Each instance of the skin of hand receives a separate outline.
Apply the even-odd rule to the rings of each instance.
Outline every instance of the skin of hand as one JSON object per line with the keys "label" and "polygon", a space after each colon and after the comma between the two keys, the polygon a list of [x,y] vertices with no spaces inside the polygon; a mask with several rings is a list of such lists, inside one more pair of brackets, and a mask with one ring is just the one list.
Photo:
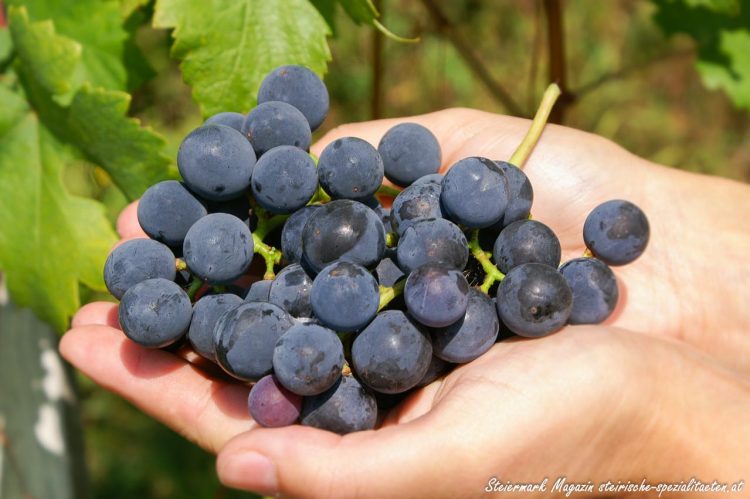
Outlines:
{"label": "skin of hand", "polygon": [[[388,415],[381,429],[341,436],[302,426],[262,430],[249,420],[246,403],[249,388],[206,373],[171,352],[144,349],[128,341],[118,329],[116,304],[100,302],[87,305],[78,312],[60,347],[64,356],[84,373],[205,448],[220,453],[216,468],[227,486],[306,497],[401,496],[460,497],[481,495],[491,476],[514,482],[566,475],[570,481],[605,480],[683,480],[693,476],[734,480],[750,467],[746,450],[750,435],[745,423],[750,405],[750,316],[744,308],[750,296],[750,238],[745,223],[750,212],[750,187],[735,182],[681,172],[654,165],[597,136],[562,127],[548,126],[525,168],[535,190],[534,217],[550,226],[561,240],[564,261],[583,253],[582,228],[586,215],[599,203],[616,197],[631,200],[643,209],[651,222],[651,241],[644,255],[630,266],[615,268],[622,298],[617,310],[604,326],[576,326],[542,339],[503,341],[482,357],[412,395]],[[527,129],[527,120],[456,108],[413,118],[348,125],[334,129],[312,149],[318,155],[326,144],[342,136],[358,136],[376,145],[384,132],[399,121],[419,122],[432,130],[443,147],[443,170],[467,155],[507,160]],[[136,221],[134,203],[123,212],[117,228],[123,238],[144,237]]]}

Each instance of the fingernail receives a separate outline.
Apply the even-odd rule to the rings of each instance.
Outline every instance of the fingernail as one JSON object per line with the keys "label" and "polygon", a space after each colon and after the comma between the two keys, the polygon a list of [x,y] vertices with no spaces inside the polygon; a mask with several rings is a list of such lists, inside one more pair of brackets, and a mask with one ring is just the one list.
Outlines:
{"label": "fingernail", "polygon": [[222,482],[231,487],[249,489],[262,494],[271,495],[277,493],[278,487],[275,465],[266,457],[256,452],[249,451],[233,454],[225,458],[221,464],[219,474]]}

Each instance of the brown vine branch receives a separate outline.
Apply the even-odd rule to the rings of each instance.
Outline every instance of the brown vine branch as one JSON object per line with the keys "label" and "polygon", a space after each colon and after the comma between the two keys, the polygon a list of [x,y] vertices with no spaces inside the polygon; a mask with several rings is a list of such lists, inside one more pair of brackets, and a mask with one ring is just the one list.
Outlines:
{"label": "brown vine branch", "polygon": [[[372,47],[372,85],[371,108],[371,119],[378,119],[383,117],[383,74],[384,70],[383,59],[383,52],[384,36],[379,29],[372,29],[371,39]],[[383,6],[381,0],[374,0],[373,3],[376,10],[383,16]]]}
{"label": "brown vine branch", "polygon": [[651,59],[626,66],[612,72],[604,74],[588,83],[584,84],[573,92],[578,98],[597,89],[604,84],[626,77],[633,73],[646,69],[655,64],[661,63],[666,60],[692,56],[695,54],[694,49],[681,49],[679,50],[667,51]]}
{"label": "brown vine branch", "polygon": [[566,108],[575,100],[575,96],[569,92],[567,81],[563,19],[563,11],[560,0],[544,0],[544,8],[547,20],[547,34],[549,65],[549,77],[551,83],[557,83],[561,91],[561,95],[557,104],[550,115],[549,122],[560,123],[564,121]]}
{"label": "brown vine branch", "polygon": [[434,0],[422,0],[422,3],[432,18],[438,30],[453,46],[472,72],[477,76],[494,98],[506,108],[510,114],[520,116],[528,116],[511,96],[492,76],[484,64],[474,52],[471,47],[461,36],[452,23]]}

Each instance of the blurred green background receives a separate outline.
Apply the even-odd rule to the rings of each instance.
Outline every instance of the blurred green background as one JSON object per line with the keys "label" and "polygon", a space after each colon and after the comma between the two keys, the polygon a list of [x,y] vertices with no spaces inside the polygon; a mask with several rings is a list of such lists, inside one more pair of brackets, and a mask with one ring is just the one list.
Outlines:
{"label": "blurred green background", "polygon": [[[568,96],[555,118],[560,123],[608,137],[638,155],[677,168],[750,181],[750,120],[747,111],[738,110],[724,92],[707,89],[695,68],[696,48],[693,39],[680,35],[668,38],[654,20],[655,6],[653,2],[625,0],[571,0],[553,3],[540,0],[482,0],[428,1],[384,0],[377,2],[383,24],[400,36],[420,36],[420,43],[400,43],[389,39],[370,27],[358,26],[340,10],[335,19],[335,37],[329,41],[333,57],[326,80],[331,95],[332,109],[319,134],[341,123],[384,117],[404,116],[457,106],[530,116],[551,76],[551,59],[554,79],[561,79]],[[87,459],[94,498],[208,498],[243,497],[218,485],[213,458],[123,401],[79,376]],[[135,38],[157,75],[134,93],[131,113],[166,137],[172,159],[183,136],[202,121],[199,110],[182,78],[177,61],[169,57],[170,33],[143,26]],[[113,222],[127,200],[101,173],[84,164],[67,166],[64,180],[71,192],[102,200]],[[90,292],[83,300],[101,297]],[[560,37],[555,36],[556,25],[561,27]],[[561,11],[550,17],[557,4]]]}

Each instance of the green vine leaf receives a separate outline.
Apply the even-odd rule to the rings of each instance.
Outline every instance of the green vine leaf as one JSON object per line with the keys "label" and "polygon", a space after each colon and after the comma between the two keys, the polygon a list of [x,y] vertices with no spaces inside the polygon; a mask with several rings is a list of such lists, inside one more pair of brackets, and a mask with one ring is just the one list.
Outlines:
{"label": "green vine leaf", "polygon": [[81,62],[75,69],[79,72],[78,83],[86,81],[93,85],[110,89],[125,90],[134,88],[151,75],[149,68],[133,41],[133,33],[128,31],[124,25],[122,7],[120,0],[79,0],[71,1],[49,0],[5,0],[6,5],[26,8],[31,21],[52,21],[58,33],[80,45],[79,49]]}
{"label": "green vine leaf", "polygon": [[19,79],[0,85],[0,176],[0,265],[7,278],[8,287],[15,304],[32,308],[36,314],[59,330],[66,328],[69,318],[80,306],[80,283],[94,290],[104,290],[101,269],[116,236],[106,216],[104,206],[93,200],[70,195],[64,187],[61,175],[66,164],[83,159],[104,168],[123,191],[131,198],[139,196],[150,184],[165,177],[169,161],[163,156],[164,140],[126,115],[130,96],[123,92],[96,87],[86,80],[83,58],[85,48],[72,39],[58,34],[52,21],[31,22],[25,8],[11,7],[9,11],[9,28],[15,55],[13,67]]}
{"label": "green vine leaf", "polygon": [[33,309],[37,315],[59,330],[65,329],[69,318],[80,305],[79,281],[94,289],[102,289],[101,270],[104,260],[116,237],[107,219],[102,205],[92,200],[71,196],[65,191],[61,178],[62,166],[72,159],[68,151],[39,121],[36,115],[21,97],[4,87],[0,87],[0,149],[3,153],[0,157],[0,218],[0,266],[6,274],[8,288],[16,303]]}
{"label": "green vine leaf", "polygon": [[707,88],[724,90],[736,107],[750,110],[750,0],[653,0],[658,8],[654,16],[655,21],[667,35],[686,34],[695,40],[698,51],[697,68]]}
{"label": "green vine leaf", "polygon": [[277,66],[285,64],[302,64],[322,76],[331,57],[326,38],[330,33],[330,29],[321,15],[308,0],[158,0],[155,7],[154,26],[162,28],[173,28],[174,44],[172,48],[172,55],[182,61],[181,66],[184,80],[193,87],[193,96],[205,117],[223,111],[245,112],[255,105],[257,91],[264,76]]}

